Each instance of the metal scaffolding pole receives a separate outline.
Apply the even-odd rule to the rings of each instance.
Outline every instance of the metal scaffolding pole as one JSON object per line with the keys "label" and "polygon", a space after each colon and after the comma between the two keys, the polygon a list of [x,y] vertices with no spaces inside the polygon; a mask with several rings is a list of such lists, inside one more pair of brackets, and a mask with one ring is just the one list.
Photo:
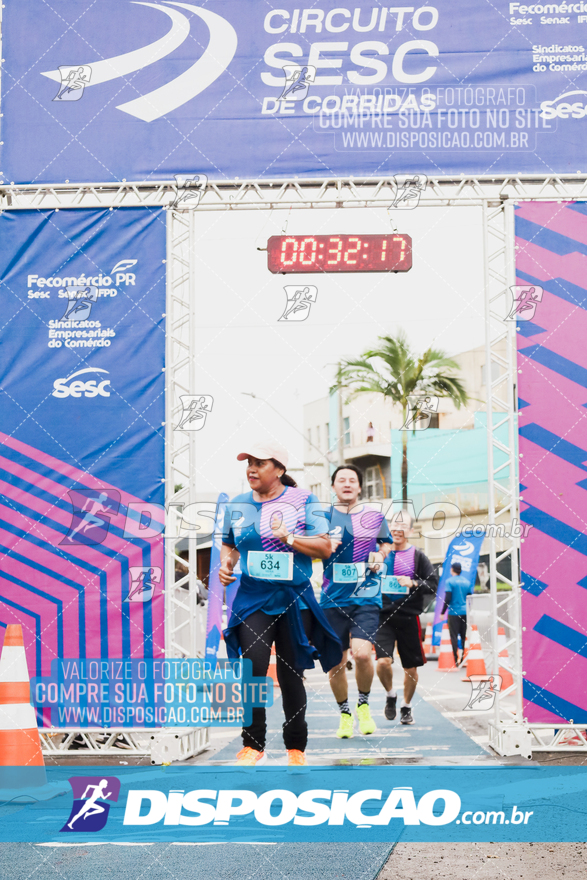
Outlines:
{"label": "metal scaffolding pole", "polygon": [[[587,750],[582,725],[530,724],[523,719],[522,687],[523,671],[520,608],[519,538],[512,526],[518,523],[519,496],[517,439],[516,322],[507,320],[511,302],[509,289],[515,282],[513,214],[516,201],[587,200],[587,175],[573,174],[430,177],[420,202],[421,207],[481,207],[483,215],[489,506],[490,587],[493,616],[492,627],[491,670],[499,671],[499,626],[504,628],[515,683],[497,696],[489,731],[491,746],[502,755],[520,754],[530,756],[532,750],[565,751],[564,737],[570,729],[581,742],[572,752]],[[196,394],[196,301],[194,207],[173,208],[179,192],[175,181],[166,181],[0,186],[0,211],[135,207],[167,207],[166,416],[166,656],[173,657],[202,655],[200,608],[196,603],[197,551],[195,538],[189,535],[189,571],[175,581],[175,568],[179,543],[190,520],[181,515],[196,498],[196,446],[193,432],[177,430],[182,410],[180,396]],[[231,181],[210,181],[197,206],[197,211],[282,210],[317,208],[390,208],[397,190],[392,175],[378,178],[286,179]],[[500,571],[500,579],[510,585],[511,591],[497,592],[497,566],[509,560],[510,578]],[[507,536],[498,551],[495,531],[503,525]],[[198,731],[197,749],[204,748],[208,731]],[[492,376],[492,364],[497,365],[497,376]]]}

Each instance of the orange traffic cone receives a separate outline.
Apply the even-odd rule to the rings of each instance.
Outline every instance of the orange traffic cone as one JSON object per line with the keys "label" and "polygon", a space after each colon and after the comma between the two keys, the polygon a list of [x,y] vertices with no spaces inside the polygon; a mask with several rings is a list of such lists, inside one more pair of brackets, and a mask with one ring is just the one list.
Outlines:
{"label": "orange traffic cone", "polygon": [[[505,690],[514,684],[514,680],[511,670],[508,651],[505,642],[506,644],[505,627],[499,627],[498,632],[499,657],[501,660],[499,668],[499,675],[502,677],[501,690]],[[502,661],[504,665],[500,665]]]}
{"label": "orange traffic cone", "polygon": [[463,652],[460,664],[462,667],[467,659],[469,648],[470,647],[468,633],[465,640],[464,652],[463,650]]}
{"label": "orange traffic cone", "polygon": [[423,647],[424,653],[427,657],[431,654],[432,650],[432,624],[428,623],[426,627],[425,636]]}
{"label": "orange traffic cone", "polygon": [[474,623],[471,627],[471,634],[469,642],[469,647],[467,659],[467,665],[466,676],[461,680],[468,681],[471,675],[480,676],[487,676],[487,672],[479,634],[477,626]]}
{"label": "orange traffic cone", "polygon": [[6,631],[0,662],[0,802],[28,802],[48,799],[69,792],[69,785],[61,783],[51,784],[47,782],[38,729],[34,710],[30,702],[30,684],[21,626],[17,624],[8,624]]}
{"label": "orange traffic cone", "polygon": [[9,624],[6,631],[0,663],[0,766],[44,766],[35,713],[30,701],[30,686],[21,625]]}
{"label": "orange traffic cone", "polygon": [[438,647],[433,645],[432,641],[433,633],[433,625],[429,622],[426,627],[425,638],[423,645],[423,649],[426,659],[436,659],[438,656]]}
{"label": "orange traffic cone", "polygon": [[440,651],[438,658],[438,670],[447,671],[455,671],[457,668],[454,662],[454,657],[452,649],[449,631],[448,624],[444,622],[442,629]]}
{"label": "orange traffic cone", "polygon": [[273,679],[274,685],[276,687],[280,687],[279,682],[277,677],[276,662],[276,655],[275,644],[272,644],[270,662],[267,675]]}

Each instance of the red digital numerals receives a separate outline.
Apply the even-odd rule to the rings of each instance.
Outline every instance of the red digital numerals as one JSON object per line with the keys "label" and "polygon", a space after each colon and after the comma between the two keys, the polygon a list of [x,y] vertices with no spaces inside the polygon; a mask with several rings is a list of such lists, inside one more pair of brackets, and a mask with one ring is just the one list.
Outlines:
{"label": "red digital numerals", "polygon": [[412,242],[410,236],[402,234],[366,235],[271,236],[267,246],[269,272],[286,274],[323,272],[397,272],[408,271],[412,266]]}

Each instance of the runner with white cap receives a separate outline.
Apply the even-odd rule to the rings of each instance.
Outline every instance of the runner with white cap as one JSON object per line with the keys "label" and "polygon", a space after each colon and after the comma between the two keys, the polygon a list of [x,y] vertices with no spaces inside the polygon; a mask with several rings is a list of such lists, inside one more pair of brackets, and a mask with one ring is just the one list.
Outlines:
{"label": "runner with white cap", "polygon": [[[332,552],[325,513],[316,496],[297,487],[295,481],[286,473],[288,453],[272,441],[251,445],[236,457],[240,461],[247,460],[247,477],[252,491],[238,496],[227,504],[221,551],[220,581],[226,587],[234,580],[233,569],[239,557],[242,574],[228,626],[224,633],[229,658],[243,657],[252,660],[254,676],[267,676],[272,645],[275,641],[277,674],[281,689],[285,720],[283,734],[289,765],[306,764],[307,725],[305,720],[306,696],[302,670],[314,667],[314,659],[318,657],[325,672],[340,663],[342,652],[340,643],[315,600],[310,580],[313,558],[326,559]],[[237,756],[237,764],[254,765],[265,760],[266,712],[262,706],[252,709],[252,723],[243,730],[243,748]],[[311,647],[304,632],[297,599],[301,595],[313,616]]]}

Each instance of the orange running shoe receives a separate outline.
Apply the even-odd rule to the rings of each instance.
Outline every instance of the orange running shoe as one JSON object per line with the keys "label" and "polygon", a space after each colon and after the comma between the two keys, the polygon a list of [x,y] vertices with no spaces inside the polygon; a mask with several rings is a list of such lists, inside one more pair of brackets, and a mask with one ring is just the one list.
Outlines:
{"label": "orange running shoe", "polygon": [[245,747],[238,752],[236,766],[254,766],[266,762],[266,756],[264,751],[257,750],[250,747]]}
{"label": "orange running shoe", "polygon": [[288,766],[306,766],[307,763],[304,751],[294,749],[287,750],[288,760]]}

